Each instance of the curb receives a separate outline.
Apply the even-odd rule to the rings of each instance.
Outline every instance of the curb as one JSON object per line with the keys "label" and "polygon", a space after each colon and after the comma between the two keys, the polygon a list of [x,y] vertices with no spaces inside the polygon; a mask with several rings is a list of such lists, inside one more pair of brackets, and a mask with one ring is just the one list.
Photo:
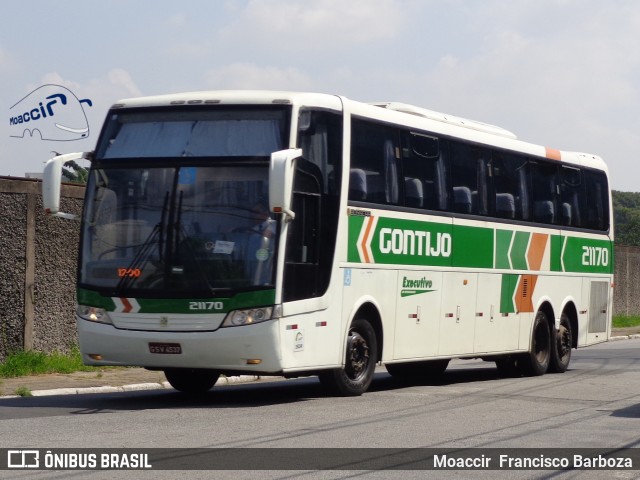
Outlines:
{"label": "curb", "polygon": [[[117,393],[154,390],[161,389],[173,389],[168,381],[163,382],[134,384],[121,386],[107,386],[93,387],[71,388],[64,388],[40,390],[31,391],[31,397],[57,396],[61,395],[92,394]],[[217,386],[252,382],[261,380],[261,376],[252,376],[242,375],[244,376],[221,377],[216,383]],[[22,398],[26,398],[19,395],[0,395],[1,399]]]}
{"label": "curb", "polygon": [[610,336],[609,341],[615,341],[633,339],[640,339],[640,334],[631,334],[629,335],[619,336],[611,337]]}

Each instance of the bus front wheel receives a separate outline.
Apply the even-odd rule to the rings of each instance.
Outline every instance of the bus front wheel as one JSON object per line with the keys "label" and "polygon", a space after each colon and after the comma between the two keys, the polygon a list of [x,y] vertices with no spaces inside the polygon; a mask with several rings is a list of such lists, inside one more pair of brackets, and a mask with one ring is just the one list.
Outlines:
{"label": "bus front wheel", "polygon": [[360,318],[352,321],[347,339],[345,365],[341,368],[320,372],[319,377],[323,385],[332,391],[344,396],[358,396],[363,394],[371,384],[373,377],[377,360],[377,342],[374,329],[367,320]]}
{"label": "bus front wheel", "polygon": [[175,389],[181,392],[191,394],[200,394],[205,393],[212,388],[220,376],[218,372],[212,370],[204,369],[174,368],[170,369],[165,369],[164,373],[170,385]]}

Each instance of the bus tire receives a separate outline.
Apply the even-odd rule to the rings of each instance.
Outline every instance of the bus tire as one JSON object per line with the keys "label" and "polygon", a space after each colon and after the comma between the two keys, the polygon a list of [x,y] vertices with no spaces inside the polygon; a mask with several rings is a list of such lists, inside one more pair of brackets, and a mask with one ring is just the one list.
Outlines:
{"label": "bus tire", "polygon": [[214,370],[202,369],[176,368],[164,370],[165,377],[171,386],[178,391],[189,394],[203,394],[210,390],[219,378],[220,374]]}
{"label": "bus tire", "polygon": [[560,325],[558,330],[553,329],[551,347],[551,355],[549,371],[556,373],[564,373],[568,368],[571,359],[572,339],[572,332],[569,318],[566,313],[562,313],[560,321]]}
{"label": "bus tire", "polygon": [[449,363],[449,359],[442,360],[432,360],[402,363],[388,364],[384,364],[389,374],[396,378],[407,380],[431,380],[440,377],[446,369]]}
{"label": "bus tire", "polygon": [[530,350],[523,358],[523,373],[530,376],[537,376],[544,375],[547,371],[549,367],[551,354],[551,338],[548,319],[546,314],[540,309],[536,314],[534,321]]}
{"label": "bus tire", "polygon": [[369,322],[363,318],[357,318],[352,323],[349,329],[344,367],[337,369],[327,370],[319,373],[319,379],[324,386],[333,392],[343,396],[358,396],[366,392],[372,381],[377,361],[377,341],[375,331]]}

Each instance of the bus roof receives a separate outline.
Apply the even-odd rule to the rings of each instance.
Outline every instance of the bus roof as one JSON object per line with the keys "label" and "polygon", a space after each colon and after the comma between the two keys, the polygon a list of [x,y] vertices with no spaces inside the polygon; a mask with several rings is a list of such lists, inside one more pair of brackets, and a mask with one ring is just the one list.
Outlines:
{"label": "bus roof", "polygon": [[488,145],[565,162],[607,171],[606,163],[596,155],[554,149],[518,140],[515,134],[501,127],[430,110],[420,107],[398,102],[381,102],[367,103],[351,100],[341,96],[329,94],[286,91],[256,90],[217,90],[215,91],[201,91],[123,99],[113,105],[112,109],[125,108],[154,107],[188,105],[305,105],[321,107],[343,111],[347,105],[348,111],[356,115],[373,118],[378,120],[450,136]]}
{"label": "bus roof", "polygon": [[180,105],[205,105],[220,104],[237,105],[302,104],[321,105],[339,110],[343,110],[339,96],[327,94],[283,91],[257,90],[219,90],[217,91],[201,91],[123,99],[114,104],[111,108],[158,107]]}

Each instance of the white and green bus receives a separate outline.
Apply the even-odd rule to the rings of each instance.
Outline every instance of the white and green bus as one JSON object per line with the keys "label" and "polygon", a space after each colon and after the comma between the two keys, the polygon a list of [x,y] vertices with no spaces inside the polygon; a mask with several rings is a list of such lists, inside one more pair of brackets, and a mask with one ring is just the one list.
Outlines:
{"label": "white and green bus", "polygon": [[182,392],[207,392],[221,375],[319,376],[323,384],[343,395],[360,395],[369,388],[377,364],[383,363],[391,375],[416,378],[442,374],[451,358],[480,358],[495,362],[502,372],[534,375],[567,370],[573,349],[609,339],[613,274],[613,238],[610,190],[606,165],[597,156],[557,150],[523,142],[501,128],[398,103],[365,104],[334,95],[260,91],[213,91],[129,99],[118,102],[109,111],[94,152],[56,156],[46,164],[43,190],[45,207],[50,214],[70,217],[59,211],[59,186],[62,163],[83,157],[91,160],[81,227],[77,289],[77,321],[83,362],[93,365],[132,365],[163,371],[171,385]]}

